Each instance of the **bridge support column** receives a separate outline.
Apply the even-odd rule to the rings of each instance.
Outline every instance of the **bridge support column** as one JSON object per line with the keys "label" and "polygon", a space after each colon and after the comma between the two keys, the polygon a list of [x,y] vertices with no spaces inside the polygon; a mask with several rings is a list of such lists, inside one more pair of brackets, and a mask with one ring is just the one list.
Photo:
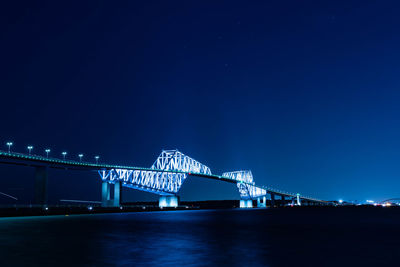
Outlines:
{"label": "bridge support column", "polygon": [[257,198],[257,207],[262,208],[266,208],[266,196],[261,197]]}
{"label": "bridge support column", "polygon": [[281,206],[285,206],[286,202],[285,204],[286,200],[285,196],[282,195],[281,198]]}
{"label": "bridge support column", "polygon": [[109,206],[110,198],[110,194],[111,184],[106,181],[103,181],[102,184],[102,202],[101,206],[103,207],[107,207]]}
{"label": "bridge support column", "polygon": [[272,194],[271,192],[271,207],[275,207],[275,194]]}
{"label": "bridge support column", "polygon": [[301,206],[300,194],[297,194],[296,197],[296,201],[298,206]]}
{"label": "bridge support column", "polygon": [[178,207],[178,205],[179,201],[178,196],[173,195],[171,196],[160,196],[159,201],[159,206],[160,208],[169,207]]}
{"label": "bridge support column", "polygon": [[253,201],[250,199],[246,200],[242,199],[240,201],[240,208],[252,208],[253,206]]}
{"label": "bridge support column", "polygon": [[112,185],[106,181],[102,181],[102,201],[101,206],[104,207],[119,207],[121,202],[121,184],[119,181],[115,182],[114,187],[114,192],[113,199],[111,199],[111,187]]}
{"label": "bridge support column", "polygon": [[121,182],[117,181],[116,183],[115,181],[114,188],[114,194],[113,205],[111,206],[116,207],[120,207],[120,202],[121,204],[120,200],[121,192]]}
{"label": "bridge support column", "polygon": [[41,166],[35,168],[35,187],[34,204],[45,206],[47,203],[47,182],[48,178],[47,167]]}

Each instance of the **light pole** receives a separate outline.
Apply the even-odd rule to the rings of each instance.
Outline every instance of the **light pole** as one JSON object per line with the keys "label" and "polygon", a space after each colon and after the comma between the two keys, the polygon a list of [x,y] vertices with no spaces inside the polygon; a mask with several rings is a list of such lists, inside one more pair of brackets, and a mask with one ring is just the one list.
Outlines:
{"label": "light pole", "polygon": [[98,164],[98,161],[100,157],[99,156],[95,156],[96,164]]}
{"label": "light pole", "polygon": [[8,153],[12,152],[11,151],[11,147],[13,144],[13,142],[7,142],[6,144],[8,147]]}
{"label": "light pole", "polygon": [[65,160],[67,153],[68,152],[62,152],[63,158],[63,160]]}
{"label": "light pole", "polygon": [[33,148],[33,146],[27,146],[27,148],[29,152],[28,151],[29,155],[31,155],[31,151]]}
{"label": "light pole", "polygon": [[45,149],[45,151],[48,159],[49,154],[51,150],[49,149]]}
{"label": "light pole", "polygon": [[80,160],[81,163],[83,155],[84,154],[79,154],[78,156]]}

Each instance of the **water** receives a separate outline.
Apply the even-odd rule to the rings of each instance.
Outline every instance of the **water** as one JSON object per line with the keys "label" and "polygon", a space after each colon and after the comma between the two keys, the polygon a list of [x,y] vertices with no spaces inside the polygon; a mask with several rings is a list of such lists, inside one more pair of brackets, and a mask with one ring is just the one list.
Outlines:
{"label": "water", "polygon": [[400,209],[382,208],[383,209],[307,208],[309,209],[245,210],[209,210],[108,214],[15,218],[0,218],[0,266],[400,266]]}

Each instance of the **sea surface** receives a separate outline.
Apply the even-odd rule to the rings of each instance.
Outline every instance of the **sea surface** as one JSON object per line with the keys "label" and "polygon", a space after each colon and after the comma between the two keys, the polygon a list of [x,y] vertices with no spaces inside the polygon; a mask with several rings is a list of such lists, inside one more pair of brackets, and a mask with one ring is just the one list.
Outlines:
{"label": "sea surface", "polygon": [[390,208],[311,208],[251,209],[175,211],[105,214],[12,218],[0,218],[0,266],[237,266],[400,266],[400,209]]}

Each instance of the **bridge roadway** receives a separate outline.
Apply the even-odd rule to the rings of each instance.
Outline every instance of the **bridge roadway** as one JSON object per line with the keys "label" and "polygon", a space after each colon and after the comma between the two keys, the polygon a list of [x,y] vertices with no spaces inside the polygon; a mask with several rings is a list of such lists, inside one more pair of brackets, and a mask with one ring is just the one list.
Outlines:
{"label": "bridge roadway", "polygon": [[[35,200],[36,204],[46,205],[47,201],[47,168],[70,170],[75,170],[94,171],[105,170],[122,169],[136,171],[151,171],[169,173],[179,173],[186,174],[190,176],[206,178],[235,184],[239,181],[226,177],[212,174],[202,174],[172,170],[162,170],[158,169],[129,166],[83,162],[71,160],[65,160],[56,158],[46,157],[38,155],[29,155],[21,153],[0,151],[0,164],[4,164],[25,166],[36,167],[35,196]],[[327,201],[291,193],[264,186],[256,186],[266,190],[267,194],[271,194],[271,201],[273,206],[274,204],[275,196],[280,196],[283,201],[285,198],[300,199],[309,203],[317,203],[325,205],[330,203]],[[254,184],[248,183],[243,181],[239,183],[255,186]]]}

